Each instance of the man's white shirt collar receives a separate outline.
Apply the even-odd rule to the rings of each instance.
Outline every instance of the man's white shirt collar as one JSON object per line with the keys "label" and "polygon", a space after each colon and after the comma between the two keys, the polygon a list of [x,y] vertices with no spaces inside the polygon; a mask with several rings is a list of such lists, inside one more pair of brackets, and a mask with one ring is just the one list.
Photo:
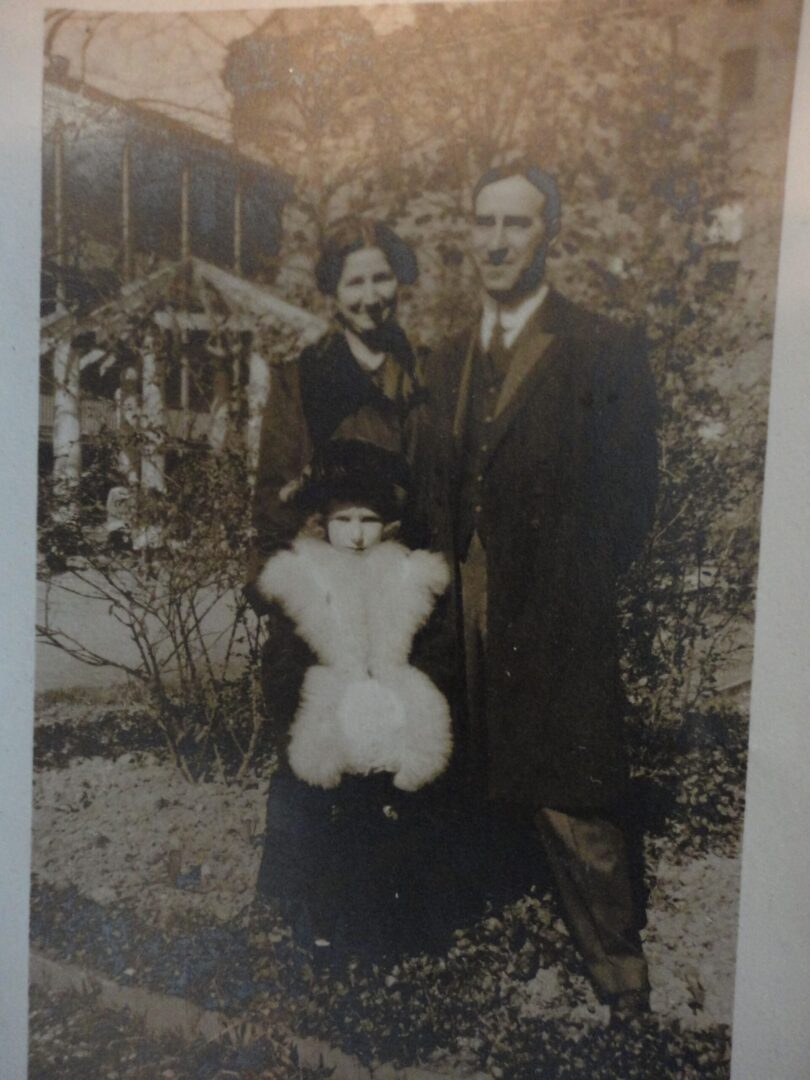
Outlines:
{"label": "man's white shirt collar", "polygon": [[484,295],[480,334],[481,347],[486,350],[490,345],[496,324],[499,320],[503,331],[503,340],[506,347],[510,349],[530,319],[541,306],[549,291],[548,283],[542,283],[538,289],[523,300],[517,307],[510,309],[500,308],[494,299],[487,294]]}

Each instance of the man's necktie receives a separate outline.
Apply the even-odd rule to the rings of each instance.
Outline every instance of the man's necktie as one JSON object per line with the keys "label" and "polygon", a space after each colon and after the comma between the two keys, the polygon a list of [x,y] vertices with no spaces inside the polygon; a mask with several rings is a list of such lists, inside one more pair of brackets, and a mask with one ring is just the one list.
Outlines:
{"label": "man's necktie", "polygon": [[496,318],[488,350],[488,354],[491,362],[492,377],[500,381],[505,377],[509,364],[509,352],[504,341],[504,330],[499,318]]}

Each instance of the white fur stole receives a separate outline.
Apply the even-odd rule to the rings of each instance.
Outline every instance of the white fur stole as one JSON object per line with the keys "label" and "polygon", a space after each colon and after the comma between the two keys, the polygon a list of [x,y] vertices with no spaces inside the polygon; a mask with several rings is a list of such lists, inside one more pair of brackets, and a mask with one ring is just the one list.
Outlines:
{"label": "white fur stole", "polygon": [[289,760],[294,772],[303,780],[325,787],[335,786],[343,773],[393,772],[396,786],[413,791],[438,776],[448,764],[452,746],[450,713],[445,698],[425,675],[407,664],[413,639],[449,582],[449,571],[442,556],[422,550],[412,551],[390,540],[362,552],[344,552],[319,539],[303,538],[268,560],[257,582],[263,597],[280,603],[321,663],[308,669],[290,739]]}

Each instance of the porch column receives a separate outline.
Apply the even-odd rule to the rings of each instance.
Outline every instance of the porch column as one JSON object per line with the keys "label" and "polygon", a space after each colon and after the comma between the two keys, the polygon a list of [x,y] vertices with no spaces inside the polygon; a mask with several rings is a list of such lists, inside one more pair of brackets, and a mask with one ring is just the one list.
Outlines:
{"label": "porch column", "polygon": [[128,140],[124,146],[122,153],[121,174],[121,231],[122,253],[122,280],[127,283],[132,277],[132,223],[131,200],[131,145]]}
{"label": "porch column", "polygon": [[183,262],[187,261],[190,255],[190,170],[188,164],[184,164],[181,173],[181,202],[180,225],[180,257]]}
{"label": "porch column", "polygon": [[164,363],[160,348],[160,337],[150,332],[143,341],[142,364],[142,393],[141,426],[144,441],[141,465],[141,482],[147,490],[165,491],[165,456],[163,449],[166,438],[167,419],[164,396]]}
{"label": "porch column", "polygon": [[235,274],[241,275],[242,271],[242,197],[241,182],[238,178],[234,194],[233,221],[233,269]]}
{"label": "porch column", "polygon": [[62,120],[57,119],[54,129],[54,216],[56,281],[55,293],[57,306],[64,307],[66,298],[65,291],[65,224],[64,201],[64,130]]}
{"label": "porch column", "polygon": [[249,475],[252,483],[257,470],[262,419],[269,395],[270,379],[270,369],[267,359],[256,351],[252,350],[249,356],[248,369],[247,404],[248,415],[246,427],[246,446]]}
{"label": "porch column", "polygon": [[137,448],[135,444],[135,437],[138,421],[138,408],[139,374],[137,368],[132,363],[122,370],[119,387],[115,394],[118,411],[118,427],[120,435],[120,446],[118,458],[118,468],[126,484],[133,486],[137,484],[139,475]]}
{"label": "porch column", "polygon": [[71,340],[62,340],[55,347],[53,359],[54,403],[53,431],[54,483],[64,487],[76,487],[81,475],[80,377],[79,353],[73,349]]}
{"label": "porch column", "polygon": [[217,453],[223,450],[227,442],[230,424],[231,404],[231,358],[229,352],[222,343],[209,346],[208,352],[214,366],[213,379],[213,393],[210,409],[208,442],[213,452]]}

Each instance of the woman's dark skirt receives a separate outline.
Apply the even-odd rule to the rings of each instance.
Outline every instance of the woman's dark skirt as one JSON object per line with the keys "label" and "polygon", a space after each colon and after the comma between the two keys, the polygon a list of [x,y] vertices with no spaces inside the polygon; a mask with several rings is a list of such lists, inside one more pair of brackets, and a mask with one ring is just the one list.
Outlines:
{"label": "woman's dark skirt", "polygon": [[372,962],[417,953],[446,951],[455,931],[469,926],[486,912],[545,882],[545,868],[534,830],[525,823],[470,802],[441,781],[412,794],[395,789],[388,774],[344,778],[336,789],[326,790],[306,784],[284,768],[270,780],[265,841],[257,886],[259,895],[276,901],[300,946],[311,949],[318,938],[330,943],[329,955],[336,960],[358,957]]}

